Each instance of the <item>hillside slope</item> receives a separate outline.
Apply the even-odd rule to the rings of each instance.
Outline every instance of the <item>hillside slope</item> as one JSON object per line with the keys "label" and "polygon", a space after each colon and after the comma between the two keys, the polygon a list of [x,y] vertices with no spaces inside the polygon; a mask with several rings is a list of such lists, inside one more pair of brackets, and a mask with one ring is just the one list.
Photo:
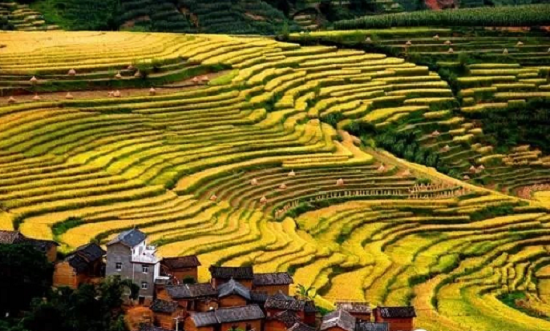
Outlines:
{"label": "hillside slope", "polygon": [[[511,179],[537,193],[536,200],[522,199],[446,176],[431,168],[402,160],[382,150],[361,144],[361,140],[338,126],[338,117],[371,124],[383,130],[398,127],[416,132],[427,145],[451,144],[450,154],[462,167],[460,150],[484,133],[453,112],[457,101],[449,84],[428,68],[385,54],[325,46],[304,46],[255,37],[116,32],[51,32],[46,39],[40,34],[16,32],[3,34],[0,52],[0,80],[4,96],[0,98],[0,228],[15,227],[30,237],[57,239],[65,251],[93,240],[106,244],[117,232],[137,226],[148,234],[163,256],[198,254],[201,261],[199,280],[207,281],[209,264],[237,266],[253,264],[257,272],[289,271],[296,283],[317,288],[317,304],[330,309],[334,300],[357,300],[386,305],[416,305],[419,329],[549,331],[550,291],[549,266],[550,214],[543,204],[550,188],[547,171],[539,177],[518,175],[517,169],[550,169],[543,159],[539,164],[509,164],[502,168]],[[530,304],[519,310],[505,304],[501,299],[519,291]],[[492,170],[475,167],[475,173],[481,176]],[[539,77],[537,86],[548,85],[548,77]],[[215,80],[208,72],[219,71]]]}

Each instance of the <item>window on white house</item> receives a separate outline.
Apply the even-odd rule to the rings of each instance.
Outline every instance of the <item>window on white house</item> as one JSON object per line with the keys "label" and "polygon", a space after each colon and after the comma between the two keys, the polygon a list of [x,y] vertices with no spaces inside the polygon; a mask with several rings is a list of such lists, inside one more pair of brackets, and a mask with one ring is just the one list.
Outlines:
{"label": "window on white house", "polygon": [[146,282],[142,282],[141,285],[141,289],[148,289],[148,283]]}
{"label": "window on white house", "polygon": [[145,265],[143,265],[142,268],[142,272],[144,273],[148,273],[149,269],[149,267]]}
{"label": "window on white house", "polygon": [[121,262],[117,262],[115,266],[117,271],[121,271],[122,269],[122,264]]}

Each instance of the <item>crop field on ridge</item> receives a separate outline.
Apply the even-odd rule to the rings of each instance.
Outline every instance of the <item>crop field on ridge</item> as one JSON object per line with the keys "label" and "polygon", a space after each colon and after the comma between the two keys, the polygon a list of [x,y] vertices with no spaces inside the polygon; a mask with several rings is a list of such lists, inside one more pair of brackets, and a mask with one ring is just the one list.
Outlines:
{"label": "crop field on ridge", "polygon": [[[450,82],[425,65],[371,51],[317,44],[303,47],[296,42],[316,34],[291,36],[292,43],[267,38],[157,33],[48,31],[50,32],[0,32],[0,229],[16,229],[31,237],[58,240],[65,252],[94,240],[104,244],[120,231],[138,226],[165,255],[197,254],[202,264],[198,277],[206,281],[210,264],[230,266],[253,265],[257,272],[290,271],[296,283],[317,288],[316,304],[330,309],[335,300],[358,300],[387,305],[415,305],[418,315],[417,325],[430,330],[549,330],[550,300],[550,231],[549,195],[550,159],[536,146],[523,145],[504,151],[491,144],[491,131],[484,131],[483,120],[466,114],[523,109],[522,105],[550,100],[549,78],[550,38],[536,37],[536,47],[526,40],[516,65],[470,64],[469,73]],[[398,35],[381,42],[399,48],[408,41],[420,51],[441,53],[440,66],[453,66],[459,59],[461,39],[445,29],[426,29],[418,39]],[[501,299],[514,292],[524,293],[530,304],[521,311],[505,304]],[[391,151],[405,137],[413,138],[419,143],[414,151]],[[126,96],[127,88],[142,91]],[[455,44],[449,53],[448,37]],[[381,137],[369,139],[367,131]],[[519,38],[515,35],[508,54]],[[437,45],[429,46],[437,33]]]}

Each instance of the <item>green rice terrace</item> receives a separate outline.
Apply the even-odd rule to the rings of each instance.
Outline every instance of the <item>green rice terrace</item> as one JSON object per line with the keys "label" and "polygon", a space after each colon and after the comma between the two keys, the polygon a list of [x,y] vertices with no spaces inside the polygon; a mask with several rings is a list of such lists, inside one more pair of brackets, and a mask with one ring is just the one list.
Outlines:
{"label": "green rice terrace", "polygon": [[[278,39],[252,35],[207,34],[225,31],[213,23],[200,34],[137,32],[0,31],[0,229],[18,230],[32,238],[56,240],[65,252],[92,241],[105,244],[123,230],[139,227],[164,256],[199,255],[199,281],[209,280],[209,265],[238,266],[254,265],[255,272],[289,271],[297,284],[315,288],[317,306],[333,310],[335,301],[367,301],[375,305],[399,306],[413,305],[418,315],[415,325],[428,330],[492,330],[550,331],[550,105],[550,35],[540,15],[549,6],[540,5],[523,19],[539,28],[492,28],[460,23],[463,13],[454,16],[455,27],[396,27],[379,17],[364,18],[334,24],[338,30],[281,34]],[[186,31],[190,22],[173,20],[161,10],[153,11],[161,20],[138,10],[148,7],[121,1],[121,6],[133,6],[124,19],[139,25],[171,24],[177,31]],[[191,12],[201,21],[221,22],[203,2],[187,1]],[[235,29],[248,33],[249,24]],[[237,17],[225,21],[240,24]]]}

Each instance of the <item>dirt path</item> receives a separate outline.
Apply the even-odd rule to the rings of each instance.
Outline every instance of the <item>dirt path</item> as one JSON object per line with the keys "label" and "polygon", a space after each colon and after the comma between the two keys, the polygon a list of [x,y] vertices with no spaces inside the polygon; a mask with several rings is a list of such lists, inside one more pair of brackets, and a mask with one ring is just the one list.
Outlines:
{"label": "dirt path", "polygon": [[[155,88],[156,95],[164,95],[201,88],[207,86],[207,82],[197,83],[193,82],[194,77],[181,81],[176,82]],[[104,89],[106,90],[70,91],[70,93],[74,100],[83,99],[92,99],[115,98],[109,94],[116,91]],[[150,88],[128,88],[119,90],[121,98],[129,97],[144,96],[150,95]],[[56,101],[67,100],[67,91],[61,92],[39,93],[40,101]],[[36,96],[32,94],[15,96],[16,104],[34,102],[33,98]],[[211,80],[230,72],[231,71],[223,71],[199,76],[198,78],[206,76]],[[0,97],[0,105],[8,105],[9,96]]]}

